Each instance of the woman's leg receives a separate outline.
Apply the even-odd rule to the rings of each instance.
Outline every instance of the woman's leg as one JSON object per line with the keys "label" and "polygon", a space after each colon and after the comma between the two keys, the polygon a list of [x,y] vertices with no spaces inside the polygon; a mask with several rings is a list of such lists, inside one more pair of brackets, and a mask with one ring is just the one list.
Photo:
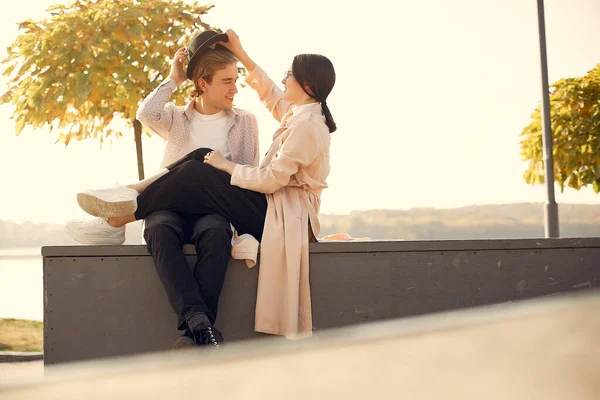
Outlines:
{"label": "woman's leg", "polygon": [[166,168],[162,168],[159,172],[152,176],[133,184],[123,185],[126,187],[135,190],[139,193],[143,192],[148,186],[157,180],[164,175],[170,171]]}
{"label": "woman's leg", "polygon": [[[197,153],[196,155],[197,150],[188,154],[179,160],[167,166],[154,175],[136,183],[125,185],[124,186],[137,191],[138,193],[142,193],[145,189],[161,177],[185,162],[193,159],[197,159]],[[204,150],[211,151],[210,149],[198,149],[202,151]]]}
{"label": "woman's leg", "polygon": [[[190,158],[180,163],[153,183],[137,197],[137,209],[134,215],[125,217],[127,223],[132,219],[142,219],[151,213],[158,210],[208,214],[219,214],[232,223],[239,233],[249,233],[260,241],[262,234],[267,205],[266,195],[230,185],[230,175],[203,162],[205,155],[210,149],[200,149],[190,154]],[[109,219],[109,223],[115,223]]]}
{"label": "woman's leg", "polygon": [[[136,220],[143,219],[154,211],[163,210],[202,214],[217,214],[222,216],[232,223],[240,234],[249,233],[260,241],[262,233],[267,206],[266,195],[230,185],[231,176],[227,173],[219,170],[203,162],[205,155],[210,149],[201,149],[193,152],[194,156],[177,164],[174,168],[154,182],[136,198],[136,212],[121,217],[107,216],[108,223],[116,228]],[[103,208],[106,202],[100,201]]]}
{"label": "woman's leg", "polygon": [[154,175],[135,184],[123,185],[119,185],[109,188],[94,190],[87,190],[77,194],[77,202],[82,209],[93,216],[100,217],[108,220],[109,217],[122,217],[118,221],[112,220],[112,224],[118,223],[120,226],[133,221],[130,217],[136,210],[137,204],[136,200],[139,194],[156,181],[167,174],[172,170],[175,170],[187,162],[193,160],[203,160],[204,155],[212,149],[199,149],[188,154],[176,162],[171,164]]}

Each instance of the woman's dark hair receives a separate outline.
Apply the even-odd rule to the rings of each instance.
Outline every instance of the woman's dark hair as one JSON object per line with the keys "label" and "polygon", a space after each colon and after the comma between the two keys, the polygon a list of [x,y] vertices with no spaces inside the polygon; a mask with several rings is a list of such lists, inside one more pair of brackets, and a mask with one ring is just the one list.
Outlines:
{"label": "woman's dark hair", "polygon": [[295,56],[292,65],[292,71],[294,78],[306,92],[305,84],[308,88],[307,94],[321,103],[324,116],[330,133],[335,132],[337,128],[326,102],[327,98],[334,86],[336,78],[335,71],[332,63],[327,57],[317,54],[301,54]]}

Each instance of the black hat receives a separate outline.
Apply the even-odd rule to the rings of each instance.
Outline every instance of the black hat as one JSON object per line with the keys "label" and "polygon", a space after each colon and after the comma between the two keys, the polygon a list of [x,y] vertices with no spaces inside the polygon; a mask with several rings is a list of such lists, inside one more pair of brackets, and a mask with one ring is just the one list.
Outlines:
{"label": "black hat", "polygon": [[[186,74],[189,79],[192,80],[192,74],[196,65],[199,61],[202,54],[203,54],[209,49],[214,49],[216,43],[220,41],[227,42],[228,38],[227,34],[218,34],[216,31],[208,30],[201,33],[194,38],[188,47],[188,62]],[[223,46],[217,45],[219,48],[225,49]]]}

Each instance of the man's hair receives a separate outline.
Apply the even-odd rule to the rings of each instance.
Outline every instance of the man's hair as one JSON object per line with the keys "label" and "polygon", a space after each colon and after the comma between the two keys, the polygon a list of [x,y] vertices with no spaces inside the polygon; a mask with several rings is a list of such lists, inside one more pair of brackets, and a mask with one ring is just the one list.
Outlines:
{"label": "man's hair", "polygon": [[230,51],[220,48],[208,50],[205,54],[203,54],[192,73],[194,88],[190,89],[188,94],[192,97],[199,97],[203,92],[198,85],[198,79],[202,78],[209,83],[212,83],[214,72],[225,69],[229,64],[237,64],[238,60]]}

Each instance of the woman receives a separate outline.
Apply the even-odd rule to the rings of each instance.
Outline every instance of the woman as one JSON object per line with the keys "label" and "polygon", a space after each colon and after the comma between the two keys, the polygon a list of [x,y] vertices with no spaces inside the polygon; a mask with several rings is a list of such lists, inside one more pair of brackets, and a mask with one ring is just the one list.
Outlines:
{"label": "woman", "polygon": [[[78,194],[78,202],[87,213],[104,218],[111,227],[121,227],[158,210],[171,210],[179,212],[216,213],[226,217],[240,233],[249,233],[261,242],[261,258],[255,322],[255,331],[285,336],[294,339],[312,335],[312,319],[308,273],[309,243],[320,231],[318,215],[322,190],[327,187],[326,180],[330,170],[330,134],[337,129],[326,102],[335,82],[335,73],[332,63],[324,56],[312,54],[299,55],[294,58],[291,69],[284,76],[285,91],[281,92],[260,67],[248,56],[235,32],[228,30],[228,42],[219,42],[239,59],[250,73],[246,80],[258,93],[261,100],[281,125],[274,135],[273,142],[260,167],[235,164],[218,152],[200,148],[169,167],[169,171],[144,188],[133,189],[121,187],[107,190],[89,191]],[[170,193],[182,193],[174,197]]]}

